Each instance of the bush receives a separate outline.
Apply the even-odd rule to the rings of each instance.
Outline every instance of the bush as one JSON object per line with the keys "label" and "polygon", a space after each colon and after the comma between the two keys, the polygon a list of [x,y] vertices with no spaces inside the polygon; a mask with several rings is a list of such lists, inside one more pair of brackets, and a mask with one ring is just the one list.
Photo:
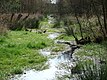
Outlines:
{"label": "bush", "polygon": [[39,27],[39,20],[38,20],[34,18],[32,19],[28,19],[24,21],[21,20],[17,22],[14,22],[10,23],[10,29],[13,30],[20,30],[25,29],[26,31],[26,28],[34,29],[34,28],[38,29]]}
{"label": "bush", "polygon": [[61,26],[60,22],[56,22],[53,26],[53,28],[60,28]]}
{"label": "bush", "polygon": [[73,30],[71,26],[68,26],[64,28],[67,35],[73,35]]}
{"label": "bush", "polygon": [[25,24],[25,27],[33,29],[31,28],[35,28],[38,29],[39,27],[39,20],[38,20],[35,18],[31,19],[26,20],[24,24]]}

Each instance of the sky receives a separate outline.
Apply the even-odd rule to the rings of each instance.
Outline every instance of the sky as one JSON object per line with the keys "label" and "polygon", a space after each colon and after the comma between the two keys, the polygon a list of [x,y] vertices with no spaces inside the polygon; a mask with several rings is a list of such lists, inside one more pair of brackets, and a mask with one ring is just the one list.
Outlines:
{"label": "sky", "polygon": [[51,0],[51,3],[56,4],[57,0]]}

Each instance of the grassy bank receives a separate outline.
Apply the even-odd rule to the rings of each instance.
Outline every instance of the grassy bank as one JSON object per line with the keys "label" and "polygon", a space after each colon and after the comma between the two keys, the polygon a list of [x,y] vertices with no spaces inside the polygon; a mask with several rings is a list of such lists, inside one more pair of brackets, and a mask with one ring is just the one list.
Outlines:
{"label": "grassy bank", "polygon": [[50,40],[46,38],[45,33],[44,35],[42,34],[37,34],[32,32],[18,31],[12,31],[10,32],[9,32],[7,36],[3,37],[5,36],[0,36],[0,80],[7,80],[8,76],[16,74],[18,74],[22,73],[24,69],[30,68],[30,69],[32,68],[37,70],[42,68],[42,65],[46,62],[47,58],[45,57],[44,57],[38,53],[38,50],[49,46],[52,45],[52,41],[50,41]]}
{"label": "grassy bank", "polygon": [[81,58],[85,56],[91,57],[95,57],[104,58],[102,59],[106,58],[107,54],[106,55],[107,47],[107,41],[105,41],[99,44],[95,43],[93,43],[84,45],[76,54],[77,55],[81,57]]}
{"label": "grassy bank", "polygon": [[76,57],[78,57],[77,66],[73,69],[78,72],[78,71],[82,71],[82,75],[78,75],[78,76],[77,80],[107,80],[107,41],[105,41],[99,44],[95,43],[88,44],[83,46],[79,51],[75,53]]}

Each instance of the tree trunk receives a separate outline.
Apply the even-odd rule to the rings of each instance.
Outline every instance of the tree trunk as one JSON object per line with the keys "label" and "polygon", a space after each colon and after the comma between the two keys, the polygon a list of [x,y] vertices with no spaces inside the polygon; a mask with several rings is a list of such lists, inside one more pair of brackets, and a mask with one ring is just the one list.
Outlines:
{"label": "tree trunk", "polygon": [[16,13],[12,13],[10,20],[10,22],[12,22],[13,18],[15,14]]}
{"label": "tree trunk", "polygon": [[104,31],[103,26],[100,20],[100,16],[98,15],[97,10],[93,1],[93,0],[92,1],[92,7],[95,11],[95,15],[96,15],[98,22],[100,26],[100,28],[102,32],[104,39],[105,37],[106,36]]}
{"label": "tree trunk", "polygon": [[106,36],[107,34],[107,24],[106,21],[107,23],[106,16],[107,18],[106,13],[106,9],[105,4],[105,0],[102,0],[102,8],[104,21],[104,25]]}
{"label": "tree trunk", "polygon": [[76,19],[78,24],[79,24],[80,32],[82,39],[83,39],[82,27],[77,15],[75,14]]}

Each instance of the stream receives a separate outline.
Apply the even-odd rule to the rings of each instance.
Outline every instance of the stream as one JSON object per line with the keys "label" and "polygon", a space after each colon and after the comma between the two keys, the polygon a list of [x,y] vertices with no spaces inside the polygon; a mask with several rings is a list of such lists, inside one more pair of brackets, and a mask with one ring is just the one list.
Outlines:
{"label": "stream", "polygon": [[[65,53],[65,51],[61,52],[58,52],[58,54],[52,55],[51,56],[52,51],[49,49],[42,49],[39,51],[41,55],[42,54],[43,56],[47,56],[48,57],[48,61],[45,63],[49,65],[49,68],[41,71],[37,71],[33,69],[34,70],[26,70],[22,73],[24,74],[19,75],[15,75],[15,77],[10,79],[13,80],[58,80],[58,77],[63,77],[65,75],[69,75],[71,74],[71,70],[68,68],[74,67],[76,65],[74,61],[73,63],[73,61],[70,57],[69,51],[68,53]],[[48,38],[53,39],[57,38],[60,34],[56,33],[51,33],[53,34],[49,34]],[[61,79],[64,80],[73,80],[75,79],[64,78],[66,79]],[[58,41],[57,39],[56,41]],[[55,43],[56,45],[56,42]]]}

